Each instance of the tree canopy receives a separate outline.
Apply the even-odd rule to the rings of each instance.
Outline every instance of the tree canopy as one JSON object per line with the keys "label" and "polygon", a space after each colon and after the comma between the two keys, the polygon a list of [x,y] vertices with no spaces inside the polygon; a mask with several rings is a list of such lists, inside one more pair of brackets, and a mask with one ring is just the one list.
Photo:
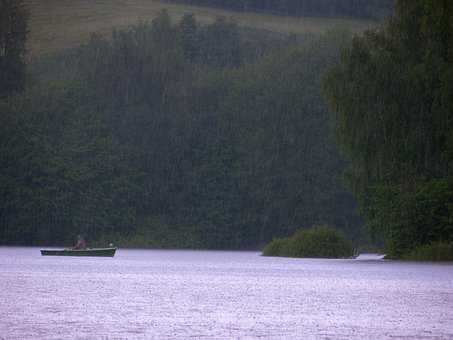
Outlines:
{"label": "tree canopy", "polygon": [[396,14],[384,27],[366,32],[364,36],[355,38],[350,49],[345,52],[341,64],[332,70],[324,82],[327,95],[334,115],[338,140],[351,162],[347,175],[350,185],[359,200],[368,224],[372,229],[385,235],[389,255],[398,257],[416,247],[436,241],[453,241],[453,198],[452,194],[453,146],[453,35],[453,5],[452,1],[400,0],[396,2]]}
{"label": "tree canopy", "polygon": [[23,90],[25,83],[25,57],[26,49],[25,45],[27,32],[28,14],[23,0],[1,0],[0,3],[0,97]]}
{"label": "tree canopy", "polygon": [[109,39],[95,35],[85,44],[74,50],[33,61],[26,93],[1,101],[0,242],[4,244],[68,244],[78,232],[97,242],[112,241],[131,246],[227,248],[256,248],[275,237],[291,234],[297,229],[317,223],[334,225],[356,240],[363,237],[353,198],[342,185],[340,175],[345,165],[329,136],[329,114],[320,92],[321,74],[338,60],[341,47],[351,41],[348,32],[331,33],[319,38],[294,39],[261,32],[247,33],[230,20],[221,18],[209,25],[199,25],[195,17],[187,13],[176,25],[165,11],[151,22],[140,22],[130,28],[114,31]]}

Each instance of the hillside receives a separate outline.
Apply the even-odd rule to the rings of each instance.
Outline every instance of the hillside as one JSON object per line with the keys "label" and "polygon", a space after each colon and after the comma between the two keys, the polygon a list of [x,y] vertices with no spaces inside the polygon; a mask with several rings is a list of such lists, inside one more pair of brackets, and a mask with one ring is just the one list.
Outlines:
{"label": "hillside", "polygon": [[138,19],[147,20],[154,17],[165,7],[173,18],[180,18],[184,13],[194,12],[200,22],[209,23],[219,16],[232,17],[242,26],[273,31],[281,33],[319,33],[336,26],[350,27],[354,31],[360,31],[372,25],[372,21],[363,21],[351,19],[319,18],[308,17],[296,18],[265,14],[241,13],[218,9],[163,3],[157,0],[29,0],[30,16],[30,32],[28,46],[31,55],[37,55],[49,53],[75,46],[86,40],[93,31],[104,35],[109,34],[113,27],[124,27],[135,23]]}
{"label": "hillside", "polygon": [[274,1],[252,0],[237,0],[233,1],[229,0],[161,0],[171,3],[187,4],[191,5],[220,8],[242,12],[253,12],[274,14],[297,17],[305,17],[309,16],[316,17],[356,18],[361,19],[381,20],[391,15],[393,11],[394,4],[394,0],[315,0],[284,0]]}

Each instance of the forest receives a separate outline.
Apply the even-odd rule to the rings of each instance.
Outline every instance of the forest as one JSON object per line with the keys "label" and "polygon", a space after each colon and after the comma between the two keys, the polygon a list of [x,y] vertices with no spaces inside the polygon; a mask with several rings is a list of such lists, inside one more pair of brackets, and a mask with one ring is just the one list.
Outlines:
{"label": "forest", "polygon": [[349,17],[373,19],[380,19],[391,16],[394,4],[394,0],[294,0],[237,0],[233,1],[229,0],[166,0],[167,2],[182,3],[191,5],[217,7],[238,11],[249,11],[301,17],[304,16],[329,17]]}
{"label": "forest", "polygon": [[284,35],[239,27],[233,20],[219,17],[214,23],[201,25],[190,12],[176,22],[164,11],[150,21],[141,21],[126,29],[115,29],[109,37],[94,34],[86,44],[52,55],[27,60],[25,52],[28,13],[23,1],[2,1],[0,36],[0,244],[49,245],[69,244],[81,232],[92,243],[114,242],[122,246],[227,249],[257,249],[276,238],[284,238],[317,224],[336,228],[357,246],[369,242],[368,234],[383,242],[389,258],[423,257],[423,253],[443,253],[453,243],[453,3],[446,0],[397,0],[394,15],[380,26],[355,36],[343,28],[320,35]]}
{"label": "forest", "polygon": [[345,165],[330,137],[329,112],[321,94],[321,76],[326,68],[338,60],[341,46],[352,41],[348,32],[332,32],[321,37],[288,37],[256,31],[245,31],[229,20],[221,18],[209,25],[199,25],[193,15],[187,14],[178,22],[173,22],[165,11],[151,21],[142,21],[127,29],[114,30],[110,37],[92,36],[90,41],[78,48],[25,63],[23,58],[10,58],[23,66],[22,73],[27,81],[2,90],[0,137],[1,158],[0,189],[0,239],[2,244],[51,245],[70,244],[78,233],[84,234],[91,243],[115,242],[121,246],[233,249],[256,249],[275,237],[284,236],[316,222],[333,225],[358,241],[363,235],[354,200],[341,181],[341,172]]}

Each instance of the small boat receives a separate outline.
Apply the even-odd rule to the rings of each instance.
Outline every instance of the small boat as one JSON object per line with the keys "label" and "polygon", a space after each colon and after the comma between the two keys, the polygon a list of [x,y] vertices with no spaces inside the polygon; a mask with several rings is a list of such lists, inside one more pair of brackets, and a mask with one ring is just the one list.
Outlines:
{"label": "small boat", "polygon": [[41,250],[41,255],[44,256],[81,256],[104,257],[113,257],[117,249],[115,246],[110,248],[97,248],[75,249],[51,250]]}

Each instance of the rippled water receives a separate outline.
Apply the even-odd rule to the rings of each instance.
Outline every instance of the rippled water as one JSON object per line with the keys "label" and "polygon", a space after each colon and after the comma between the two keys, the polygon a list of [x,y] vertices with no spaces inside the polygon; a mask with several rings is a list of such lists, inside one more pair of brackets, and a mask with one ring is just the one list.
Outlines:
{"label": "rippled water", "polygon": [[254,252],[234,252],[119,250],[114,258],[41,257],[38,248],[0,248],[0,339],[184,339],[188,338],[201,339],[387,339],[403,338],[414,339],[453,339],[453,264],[426,264],[382,261],[370,256],[355,260],[332,260],[265,258]]}

